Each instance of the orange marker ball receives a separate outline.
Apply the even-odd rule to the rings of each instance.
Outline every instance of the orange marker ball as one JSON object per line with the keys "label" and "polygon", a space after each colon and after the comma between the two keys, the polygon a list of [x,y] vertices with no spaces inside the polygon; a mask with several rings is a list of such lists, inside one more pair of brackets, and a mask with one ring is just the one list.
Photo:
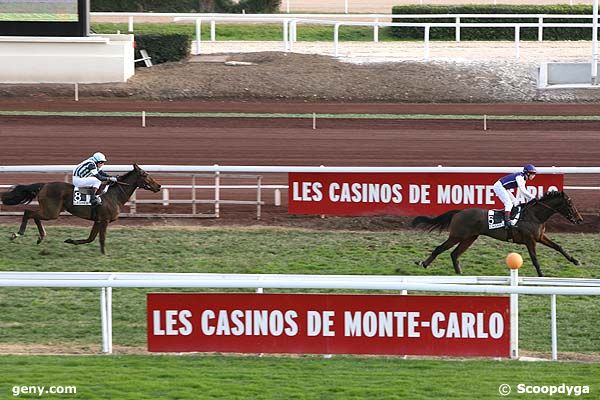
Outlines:
{"label": "orange marker ball", "polygon": [[523,262],[523,260],[520,254],[514,252],[507,254],[506,261],[506,265],[511,269],[518,269],[522,266]]}

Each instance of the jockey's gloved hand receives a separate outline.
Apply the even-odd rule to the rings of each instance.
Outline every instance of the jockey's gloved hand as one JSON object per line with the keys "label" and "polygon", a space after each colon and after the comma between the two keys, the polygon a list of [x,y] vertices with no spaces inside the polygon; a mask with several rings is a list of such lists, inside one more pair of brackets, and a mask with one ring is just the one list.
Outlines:
{"label": "jockey's gloved hand", "polygon": [[115,177],[109,177],[108,180],[113,183],[116,183],[117,182],[117,178]]}

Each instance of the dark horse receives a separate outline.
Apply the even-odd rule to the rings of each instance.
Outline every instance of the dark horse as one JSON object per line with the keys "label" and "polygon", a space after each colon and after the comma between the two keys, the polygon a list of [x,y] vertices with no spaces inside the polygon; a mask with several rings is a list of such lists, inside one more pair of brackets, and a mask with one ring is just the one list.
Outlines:
{"label": "dark horse", "polygon": [[105,255],[105,242],[107,225],[119,218],[120,209],[129,199],[138,187],[154,192],[158,192],[162,186],[136,164],[133,164],[133,170],[119,177],[117,182],[108,189],[107,193],[102,196],[102,203],[93,210],[91,206],[73,206],[73,197],[74,185],[63,182],[39,183],[27,185],[17,185],[7,192],[1,194],[2,204],[9,205],[27,204],[37,197],[40,207],[36,210],[25,209],[18,233],[12,233],[11,241],[25,234],[28,220],[33,218],[38,228],[39,234],[38,244],[44,240],[46,233],[41,221],[57,219],[63,210],[81,218],[95,221],[88,239],[82,240],[67,239],[65,243],[77,245],[93,242],[99,232],[101,253]]}
{"label": "dark horse", "polygon": [[[456,274],[462,273],[458,259],[472,244],[480,234],[504,241],[509,241],[509,232],[503,228],[488,229],[488,210],[476,208],[460,210],[452,210],[434,218],[430,218],[422,216],[416,217],[412,222],[413,227],[425,226],[432,230],[449,228],[449,236],[447,240],[436,248],[426,260],[416,263],[425,268],[430,265],[439,254],[458,244],[451,254],[453,264]],[[548,238],[545,234],[545,222],[556,213],[560,214],[574,224],[581,224],[583,219],[573,204],[571,199],[563,192],[551,191],[538,200],[534,199],[523,206],[521,217],[516,225],[512,227],[513,242],[526,245],[530,256],[539,276],[543,276],[536,254],[536,242],[540,243],[554,249],[562,254],[567,260],[576,265],[580,265],[579,261],[572,257],[559,245]]]}

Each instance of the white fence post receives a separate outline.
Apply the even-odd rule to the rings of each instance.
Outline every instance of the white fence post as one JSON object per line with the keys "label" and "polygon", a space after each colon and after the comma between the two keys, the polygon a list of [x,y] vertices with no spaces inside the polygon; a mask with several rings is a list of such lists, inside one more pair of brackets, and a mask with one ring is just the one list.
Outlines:
{"label": "white fence post", "polygon": [[262,176],[259,175],[257,178],[257,220],[261,220],[261,212],[262,192],[262,186],[261,188],[262,180]]}
{"label": "white fence post", "polygon": [[334,56],[337,57],[338,57],[338,49],[339,35],[339,31],[340,23],[336,23],[334,26]]}
{"label": "white fence post", "polygon": [[541,42],[543,41],[543,17],[539,17],[538,22],[539,23],[538,30],[538,41]]}
{"label": "white fence post", "polygon": [[210,38],[211,42],[215,42],[216,40],[216,22],[215,20],[211,20],[210,23]]}
{"label": "white fence post", "polygon": [[169,204],[169,189],[167,188],[161,188],[162,192],[163,206],[168,206]]}
{"label": "white fence post", "polygon": [[281,190],[279,189],[275,189],[274,194],[274,205],[278,207],[281,206]]}
{"label": "white fence post", "polygon": [[[215,200],[215,205],[214,210],[216,218],[220,218],[220,171],[216,171],[215,174],[215,194],[214,192]],[[218,164],[214,164],[215,167],[218,167]]]}
{"label": "white fence post", "polygon": [[201,18],[196,18],[195,23],[196,44],[196,55],[199,55],[201,52]]}
{"label": "white fence post", "polygon": [[429,46],[430,30],[430,26],[426,24],[424,31],[424,60],[427,61],[429,60]]}
{"label": "white fence post", "polygon": [[518,62],[520,59],[520,26],[516,25],[518,26],[515,26],[515,57]]}
{"label": "white fence post", "polygon": [[284,18],[282,27],[283,29],[283,41],[284,51],[287,52],[288,52],[289,48],[288,41],[289,40],[288,35],[288,28],[289,20]]}
{"label": "white fence post", "polygon": [[133,16],[129,16],[128,19],[128,32],[133,32],[134,30],[134,25]]}
{"label": "white fence post", "polygon": [[[519,359],[519,337],[518,339],[519,332],[518,315],[519,311],[518,302],[518,294],[514,293],[510,295],[510,357],[513,359]],[[510,285],[514,287],[518,287],[518,269],[510,269]]]}
{"label": "white fence post", "polygon": [[556,361],[558,357],[557,352],[557,329],[556,306],[556,295],[552,293],[551,298],[551,330],[552,352],[552,360]]}
{"label": "white fence post", "polygon": [[101,298],[100,302],[101,312],[101,321],[102,343],[102,353],[108,353],[108,331],[107,318],[106,295],[106,288],[102,286],[101,291]]}
{"label": "white fence post", "polygon": [[[107,331],[108,335],[107,339],[108,349],[108,354],[112,354],[113,350],[113,341],[112,336],[113,338],[112,319],[112,287],[106,287],[106,303],[107,311],[106,309],[107,325]],[[113,274],[109,277],[109,281],[115,280],[115,274]]]}
{"label": "white fence post", "polygon": [[461,31],[460,24],[461,20],[460,17],[456,17],[456,23],[455,36],[455,40],[456,42],[460,42],[461,40]]}
{"label": "white fence post", "polygon": [[379,20],[377,17],[374,22],[375,22],[373,34],[374,36],[374,42],[379,42],[379,23],[378,25]]}

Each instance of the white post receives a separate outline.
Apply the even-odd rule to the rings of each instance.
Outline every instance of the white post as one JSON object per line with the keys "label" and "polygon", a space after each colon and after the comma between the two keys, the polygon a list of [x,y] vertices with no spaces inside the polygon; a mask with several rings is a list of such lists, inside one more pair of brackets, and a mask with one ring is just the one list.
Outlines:
{"label": "white post", "polygon": [[197,211],[196,208],[197,207],[196,202],[196,176],[194,175],[192,175],[192,192],[191,196],[192,206],[192,214],[195,215]]}
{"label": "white post", "polygon": [[79,101],[79,92],[78,83],[75,83],[74,86],[74,90],[75,100],[76,102]]}
{"label": "white post", "polygon": [[133,16],[129,16],[128,19],[128,30],[129,32],[133,32],[134,29],[133,24]]}
{"label": "white post", "polygon": [[543,41],[543,17],[539,17],[538,24],[539,22],[538,31],[538,41],[541,42]]}
{"label": "white post", "polygon": [[556,306],[556,295],[552,293],[551,298],[551,329],[552,351],[552,360],[557,360],[557,329]]}
{"label": "white post", "polygon": [[379,20],[377,17],[375,20],[374,31],[373,36],[374,34],[374,42],[379,42],[379,23],[378,25]]}
{"label": "white post", "polygon": [[135,190],[130,198],[130,212],[131,214],[135,214],[136,212],[136,192]]}
{"label": "white post", "polygon": [[215,42],[216,40],[216,22],[215,20],[211,20],[210,23],[210,38],[211,42]]}
{"label": "white post", "polygon": [[430,30],[430,26],[428,25],[425,26],[424,39],[424,60],[427,61],[429,60],[429,46]]}
{"label": "white post", "polygon": [[169,204],[169,189],[165,188],[163,188],[162,191],[163,206],[168,206]]}
{"label": "white post", "polygon": [[201,20],[200,18],[196,18],[195,22],[196,44],[196,53],[198,56],[201,52]]}
{"label": "white post", "polygon": [[455,36],[455,40],[456,42],[460,42],[461,40],[461,36],[460,21],[460,17],[456,17],[456,21]]}
{"label": "white post", "polygon": [[288,40],[288,25],[289,21],[288,19],[284,19],[283,22],[283,40],[284,50],[286,53],[289,49]]}
{"label": "white post", "polygon": [[290,0],[287,0],[286,3],[286,12],[289,13],[290,13]]}
{"label": "white post", "polygon": [[[518,335],[519,331],[518,320],[518,294],[510,294],[510,357],[513,359],[518,359],[519,357]],[[518,269],[511,269],[510,284],[515,287],[518,286]]]}
{"label": "white post", "polygon": [[484,114],[483,123],[483,130],[486,131],[487,129],[487,116],[488,115]]}
{"label": "white post", "polygon": [[292,34],[292,31],[294,28],[297,22],[298,21],[294,20],[290,22],[288,33],[288,47],[291,52],[293,48]]}
{"label": "white post", "polygon": [[316,114],[317,113],[313,112],[313,120],[312,129],[315,130],[316,130]]}
{"label": "white post", "polygon": [[520,39],[520,26],[516,25],[518,26],[515,26],[515,50],[516,54],[515,55],[517,62],[520,58],[520,49],[519,45]]}
{"label": "white post", "polygon": [[348,0],[344,0],[344,11],[347,15],[349,13]]}
{"label": "white post", "polygon": [[101,309],[101,321],[102,343],[102,353],[108,353],[108,342],[107,323],[107,319],[106,310],[107,312],[106,303],[106,288],[102,287],[101,290],[101,297],[100,301]]}
{"label": "white post", "polygon": [[295,42],[293,43],[297,42],[297,24],[298,23],[294,24],[293,28],[290,32],[291,36],[291,41]]}
{"label": "white post", "polygon": [[334,57],[338,57],[338,48],[339,34],[339,30],[340,24],[338,23],[337,22],[334,26]]}
{"label": "white post", "polygon": [[[407,295],[408,293],[406,289],[404,289],[401,291],[401,295]],[[406,283],[407,282],[406,278],[403,278],[402,281],[402,283]]]}
{"label": "white post", "polygon": [[[113,350],[112,329],[112,287],[106,287],[106,301],[107,313],[106,311],[107,318],[108,348],[108,354],[112,354]],[[114,274],[109,277],[109,280],[114,280],[115,277]]]}
{"label": "white post", "polygon": [[142,127],[145,128],[146,126],[146,118],[145,111],[142,111]]}
{"label": "white post", "polygon": [[597,70],[598,56],[598,45],[597,41],[598,33],[598,0],[593,0],[593,19],[592,40],[592,44],[591,77],[591,82],[593,86],[598,84]]}
{"label": "white post", "polygon": [[261,220],[262,191],[262,176],[258,176],[257,179],[257,220]]}
{"label": "white post", "polygon": [[278,207],[281,206],[281,190],[279,189],[275,189],[274,194],[274,205]]}
{"label": "white post", "polygon": [[[220,216],[220,171],[216,171],[215,174],[215,212],[216,218],[219,218]],[[218,167],[218,164],[214,164],[215,167]]]}

